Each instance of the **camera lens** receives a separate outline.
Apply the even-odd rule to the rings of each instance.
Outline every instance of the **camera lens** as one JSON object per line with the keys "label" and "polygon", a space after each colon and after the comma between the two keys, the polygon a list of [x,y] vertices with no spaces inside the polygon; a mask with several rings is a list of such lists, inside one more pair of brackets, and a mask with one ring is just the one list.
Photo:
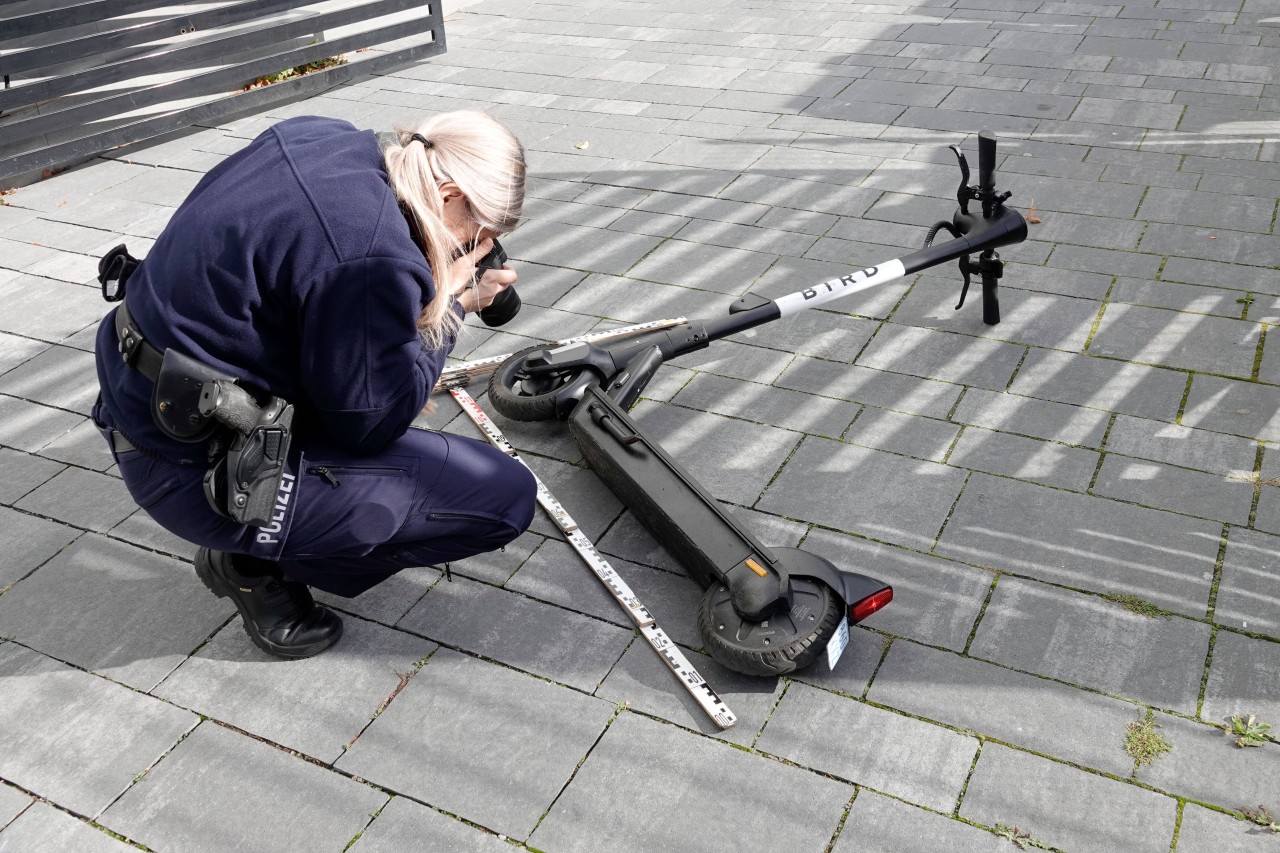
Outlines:
{"label": "camera lens", "polygon": [[521,307],[521,301],[513,286],[509,286],[504,290],[499,292],[490,305],[478,313],[481,319],[488,327],[497,327],[505,324],[517,315]]}

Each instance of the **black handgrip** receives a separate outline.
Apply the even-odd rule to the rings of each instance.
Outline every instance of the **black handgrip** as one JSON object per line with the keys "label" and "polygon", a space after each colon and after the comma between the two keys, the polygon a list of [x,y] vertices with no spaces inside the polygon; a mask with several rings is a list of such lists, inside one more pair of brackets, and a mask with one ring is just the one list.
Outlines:
{"label": "black handgrip", "polygon": [[242,434],[246,434],[259,423],[263,411],[253,397],[241,387],[232,382],[214,379],[204,383],[198,405],[201,414],[215,417],[218,421]]}
{"label": "black handgrip", "polygon": [[984,198],[994,192],[994,179],[996,155],[996,136],[992,131],[982,130],[978,136],[979,154],[979,189]]}

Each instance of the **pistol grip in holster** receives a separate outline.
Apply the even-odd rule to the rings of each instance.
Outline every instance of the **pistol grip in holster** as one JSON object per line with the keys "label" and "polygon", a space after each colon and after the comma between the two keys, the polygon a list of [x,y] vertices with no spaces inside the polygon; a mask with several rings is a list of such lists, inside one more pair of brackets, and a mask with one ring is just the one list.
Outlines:
{"label": "pistol grip in holster", "polygon": [[214,379],[205,383],[201,392],[200,411],[236,431],[226,457],[207,471],[204,481],[206,497],[216,511],[242,524],[257,527],[273,524],[281,482],[284,476],[290,447],[294,407],[281,398],[273,396],[266,406],[260,406],[246,390],[229,380]]}

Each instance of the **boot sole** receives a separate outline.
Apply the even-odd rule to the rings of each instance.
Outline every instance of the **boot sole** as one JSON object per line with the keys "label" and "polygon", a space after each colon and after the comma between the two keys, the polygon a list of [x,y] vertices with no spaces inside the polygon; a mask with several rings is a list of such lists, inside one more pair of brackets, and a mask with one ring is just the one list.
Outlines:
{"label": "boot sole", "polygon": [[304,659],[317,655],[332,646],[343,635],[344,626],[340,620],[337,629],[331,638],[316,644],[301,648],[280,646],[254,633],[248,628],[252,622],[246,608],[237,596],[228,591],[224,583],[214,575],[211,564],[211,560],[206,549],[201,549],[194,561],[195,571],[202,583],[217,597],[230,599],[240,614],[245,632],[251,641],[263,651],[275,657],[292,660]]}

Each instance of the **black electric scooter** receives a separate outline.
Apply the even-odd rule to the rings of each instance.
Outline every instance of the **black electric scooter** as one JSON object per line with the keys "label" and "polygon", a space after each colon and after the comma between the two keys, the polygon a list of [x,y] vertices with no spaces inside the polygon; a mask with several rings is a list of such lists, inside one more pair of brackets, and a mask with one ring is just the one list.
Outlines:
{"label": "black electric scooter", "polygon": [[[847,641],[847,624],[861,621],[892,601],[892,587],[869,576],[838,568],[826,559],[795,548],[767,548],[728,515],[713,498],[626,413],[664,361],[707,347],[710,342],[958,258],[964,282],[958,309],[963,304],[973,273],[981,277],[984,323],[1000,322],[997,289],[1003,266],[996,249],[1025,240],[1028,225],[1018,212],[1003,205],[1012,193],[997,193],[994,183],[997,138],[989,130],[979,134],[979,184],[969,187],[969,167],[962,152],[953,145],[962,173],[957,210],[950,221],[937,222],[929,231],[923,248],[904,257],[850,273],[772,301],[750,293],[732,303],[726,316],[697,320],[630,339],[527,349],[510,357],[491,376],[489,390],[495,409],[514,420],[568,419],[570,431],[589,464],[705,591],[697,620],[709,654],[728,668],[752,675],[778,675],[805,668],[833,646]],[[932,240],[945,229],[954,239],[935,245]],[[970,201],[979,202],[980,211],[969,212]]]}

